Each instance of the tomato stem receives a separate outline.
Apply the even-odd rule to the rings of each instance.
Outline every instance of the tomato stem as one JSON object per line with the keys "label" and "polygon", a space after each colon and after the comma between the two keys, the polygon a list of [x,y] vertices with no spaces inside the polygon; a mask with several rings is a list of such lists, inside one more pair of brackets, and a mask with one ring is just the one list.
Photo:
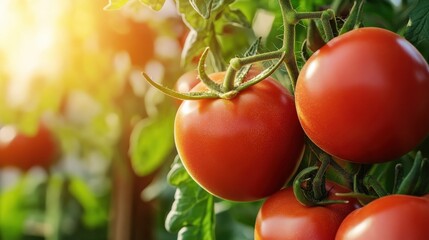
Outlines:
{"label": "tomato stem", "polygon": [[272,74],[282,63],[284,58],[285,58],[285,54],[282,54],[279,60],[268,68],[263,71],[257,75],[257,76],[250,80],[246,82],[244,82],[238,86],[237,86],[235,90],[237,91],[241,91],[263,80]]}
{"label": "tomato stem", "polygon": [[[328,194],[326,190],[325,181],[322,173],[321,175],[322,177],[318,180],[314,180],[320,177],[319,173],[327,171],[325,167],[312,166],[302,170],[302,171],[298,173],[293,182],[293,188],[294,194],[298,202],[305,206],[316,206],[333,204],[346,203],[349,201],[345,200],[332,200],[327,198]],[[317,196],[316,188],[320,189],[321,196]],[[317,185],[315,188],[314,185]]]}
{"label": "tomato stem", "polygon": [[319,49],[326,44],[326,43],[321,35],[321,34],[314,20],[310,20],[309,25],[307,31],[307,40],[306,45],[312,52],[316,52]]}
{"label": "tomato stem", "polygon": [[[370,170],[372,165],[364,164],[358,164],[359,168],[353,178],[353,190],[355,193],[366,194],[370,194],[368,190],[371,189],[366,185],[364,183],[364,179],[367,175],[369,170]],[[361,204],[364,205],[369,204],[367,203],[371,202],[365,199],[358,199]],[[375,199],[378,196],[374,196]]]}
{"label": "tomato stem", "polygon": [[298,202],[305,206],[311,206],[315,205],[315,203],[314,199],[310,196],[311,190],[310,184],[309,182],[313,179],[315,174],[318,170],[318,166],[313,166],[304,169],[297,174],[293,182],[293,190],[296,198]]}
{"label": "tomato stem", "polygon": [[296,19],[300,21],[306,19],[319,19],[321,18],[323,14],[326,10],[324,11],[307,12],[300,12],[295,14]]}
{"label": "tomato stem", "polygon": [[340,31],[340,35],[345,33],[359,26],[360,22],[361,16],[364,1],[360,0],[359,3],[356,0],[354,3],[350,11],[349,16],[343,25],[343,26]]}
{"label": "tomato stem", "polygon": [[317,146],[311,140],[307,139],[307,143],[309,146],[311,150],[318,158],[318,160],[322,162],[327,160],[321,160],[321,156],[323,158],[328,158],[329,166],[331,166],[337,173],[341,175],[342,178],[346,180],[347,187],[352,188],[353,186],[353,179],[354,173],[351,173],[347,171],[336,162],[330,155],[326,153]]}
{"label": "tomato stem", "polygon": [[321,164],[312,182],[314,194],[315,199],[320,199],[324,198],[326,194],[325,187],[324,174],[325,176],[326,171],[330,164],[330,157],[325,153],[321,153],[318,157],[319,161],[320,159]]}
{"label": "tomato stem", "polygon": [[234,82],[237,71],[234,67],[228,67],[225,75],[224,80],[222,87],[223,88],[222,90],[223,92],[227,92],[231,91],[234,87]]}
{"label": "tomato stem", "polygon": [[238,58],[238,57],[230,59],[230,66],[237,70],[246,65],[258,62],[270,60],[278,58],[282,56],[283,52],[282,50],[276,50],[276,51],[261,53],[257,55],[252,56],[242,57]]}
{"label": "tomato stem", "polygon": [[199,77],[201,80],[207,87],[208,88],[219,95],[220,94],[224,91],[222,91],[222,86],[211,79],[210,79],[205,70],[205,62],[208,55],[210,49],[208,48],[206,48],[201,56],[200,60],[198,64],[198,73]]}
{"label": "tomato stem", "polygon": [[286,41],[285,42],[286,46],[284,52],[285,50],[286,57],[284,61],[286,66],[287,71],[291,82],[292,92],[293,93],[295,88],[299,73],[299,68],[298,70],[297,62],[294,50],[295,48],[295,25],[290,25],[288,24],[284,26],[285,32],[285,37]]}
{"label": "tomato stem", "polygon": [[324,11],[321,17],[322,26],[325,33],[326,38],[326,42],[327,42],[334,38],[334,36],[332,28],[330,22],[330,20],[335,18],[335,14],[333,10],[331,9],[327,9],[329,10]]}
{"label": "tomato stem", "polygon": [[308,52],[307,47],[307,39],[304,39],[303,43],[301,45],[301,56],[304,61],[307,61],[309,59],[310,55]]}
{"label": "tomato stem", "polygon": [[379,180],[375,179],[372,175],[366,175],[363,180],[364,183],[367,188],[367,189],[371,189],[379,196],[377,197],[382,197],[387,195],[389,194],[381,185],[378,181]]}
{"label": "tomato stem", "polygon": [[194,100],[210,98],[218,98],[219,94],[212,92],[188,92],[186,93],[178,92],[172,89],[166,87],[152,80],[147,74],[143,72],[142,74],[145,80],[151,85],[156,88],[163,93],[171,97],[176,98],[182,100]]}
{"label": "tomato stem", "polygon": [[347,187],[352,188],[353,186],[353,176],[354,174],[347,171],[342,167],[333,159],[331,158],[332,161],[330,163],[331,167],[344,178],[347,182]]}

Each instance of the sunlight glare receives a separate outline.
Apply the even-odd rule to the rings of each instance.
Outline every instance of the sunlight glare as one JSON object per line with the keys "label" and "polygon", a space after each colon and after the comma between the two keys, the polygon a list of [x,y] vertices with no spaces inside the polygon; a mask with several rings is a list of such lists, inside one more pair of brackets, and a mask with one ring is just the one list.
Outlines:
{"label": "sunlight glare", "polygon": [[1,71],[5,72],[9,78],[5,80],[10,82],[6,98],[9,105],[13,107],[18,107],[25,104],[28,100],[33,81],[38,78],[44,81],[53,80],[60,71],[61,66],[59,46],[60,29],[58,21],[61,16],[61,9],[60,1],[41,0],[36,3],[32,1],[25,1],[3,0],[0,4],[0,14],[3,18],[0,22],[0,55],[4,61]]}

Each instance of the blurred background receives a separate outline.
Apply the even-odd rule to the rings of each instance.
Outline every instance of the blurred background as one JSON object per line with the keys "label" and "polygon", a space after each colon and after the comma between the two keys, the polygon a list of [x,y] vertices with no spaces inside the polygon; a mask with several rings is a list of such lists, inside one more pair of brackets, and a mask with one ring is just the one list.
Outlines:
{"label": "blurred background", "polygon": [[[187,31],[172,1],[168,1],[160,12],[155,12],[135,1],[118,11],[103,11],[109,1],[103,0],[65,0],[57,1],[1,0],[0,5],[0,235],[0,240],[31,239],[168,239],[163,226],[163,217],[169,209],[174,191],[163,181],[142,195],[142,191],[158,174],[163,180],[163,161],[173,155],[172,124],[173,113],[178,104],[147,85],[141,76],[141,72],[146,71],[151,77],[170,87],[185,69],[180,67],[180,54]],[[139,177],[133,169],[130,158],[132,154],[142,158],[151,158],[150,164],[136,167]],[[129,141],[131,134],[136,140],[131,153]],[[145,138],[143,132],[154,136]],[[144,139],[158,139],[156,143]]]}

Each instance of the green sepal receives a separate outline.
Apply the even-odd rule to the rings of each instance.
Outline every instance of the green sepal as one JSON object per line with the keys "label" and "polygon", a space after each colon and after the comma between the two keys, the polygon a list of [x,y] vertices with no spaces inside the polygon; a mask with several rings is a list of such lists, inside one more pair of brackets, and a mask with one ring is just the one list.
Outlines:
{"label": "green sepal", "polygon": [[307,35],[306,44],[308,48],[309,49],[313,52],[315,52],[326,44],[314,20],[310,19],[309,21],[309,25],[307,31]]}
{"label": "green sepal", "polygon": [[339,33],[341,35],[353,29],[358,28],[361,22],[361,18],[364,1],[360,0],[359,2],[357,1],[355,1],[349,15],[343,25]]}

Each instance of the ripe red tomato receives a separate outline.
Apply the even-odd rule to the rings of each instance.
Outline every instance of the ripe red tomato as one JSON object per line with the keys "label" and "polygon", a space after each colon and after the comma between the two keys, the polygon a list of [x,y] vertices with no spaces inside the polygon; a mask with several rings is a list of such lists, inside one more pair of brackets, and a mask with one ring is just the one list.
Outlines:
{"label": "ripe red tomato", "polygon": [[335,239],[340,240],[344,239],[351,240],[363,239],[368,240],[376,240],[380,239],[399,240],[407,239],[418,240],[424,240],[429,239],[429,233],[428,229],[429,223],[429,196],[423,197],[418,197],[406,195],[389,195],[375,200],[362,208],[350,213],[343,221],[339,228]]}
{"label": "ripe red tomato", "polygon": [[0,167],[4,167],[8,166],[12,167],[16,167],[24,171],[36,166],[47,168],[53,164],[58,158],[59,149],[56,140],[51,132],[44,124],[40,124],[35,135],[29,136],[17,131],[13,126],[8,125],[0,127]]}
{"label": "ripe red tomato", "polygon": [[[261,82],[239,93],[234,99],[222,99],[185,100],[179,108],[175,120],[175,127],[174,131],[176,147],[185,167],[194,180],[209,192],[221,198],[236,201],[251,201],[263,198],[279,190],[294,172],[302,152],[304,141],[304,134],[297,118],[294,100],[287,90],[272,78],[267,78]],[[225,72],[218,72],[210,76],[214,81],[221,82],[225,76]],[[207,89],[204,84],[200,83],[192,91],[206,91]],[[247,74],[247,80],[259,72],[251,71]]]}
{"label": "ripe red tomato", "polygon": [[[330,240],[334,239],[336,232],[342,221],[347,215],[359,206],[356,201],[352,200],[346,204],[335,204],[324,206],[320,206],[310,207],[304,206],[296,200],[292,187],[281,190],[268,198],[263,204],[258,213],[255,226],[255,240],[302,240]],[[327,183],[327,189],[330,199],[340,199],[333,194],[339,192],[348,192],[348,190],[338,185]]]}
{"label": "ripe red tomato", "polygon": [[388,161],[401,156],[416,147],[429,133],[429,66],[421,55],[411,44],[401,37],[387,30],[376,28],[362,28],[351,31],[332,40],[311,56],[304,66],[298,78],[295,95],[298,116],[304,130],[308,136],[314,143],[327,152],[337,157],[354,162],[365,163],[372,163]]}

